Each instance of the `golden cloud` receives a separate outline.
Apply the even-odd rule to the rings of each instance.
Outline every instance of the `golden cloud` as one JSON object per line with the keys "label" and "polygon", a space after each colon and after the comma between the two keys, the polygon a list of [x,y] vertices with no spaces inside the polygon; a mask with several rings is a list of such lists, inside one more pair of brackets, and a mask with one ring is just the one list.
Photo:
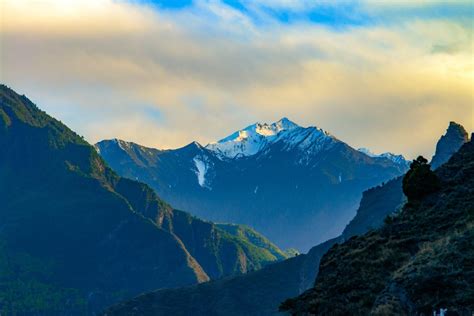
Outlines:
{"label": "golden cloud", "polygon": [[194,140],[207,143],[256,121],[273,121],[285,115],[304,125],[319,125],[355,147],[368,147],[376,151],[391,151],[412,157],[418,154],[431,155],[437,138],[445,131],[449,120],[454,120],[473,130],[473,86],[474,78],[472,30],[449,20],[410,20],[398,25],[367,25],[336,30],[312,23],[283,24],[273,20],[258,26],[241,12],[217,2],[199,2],[193,7],[176,11],[171,11],[107,0],[68,1],[64,0],[7,0],[2,2],[1,47],[1,81],[30,96],[41,107],[61,119],[92,142],[105,138],[117,137],[160,148],[177,147]]}

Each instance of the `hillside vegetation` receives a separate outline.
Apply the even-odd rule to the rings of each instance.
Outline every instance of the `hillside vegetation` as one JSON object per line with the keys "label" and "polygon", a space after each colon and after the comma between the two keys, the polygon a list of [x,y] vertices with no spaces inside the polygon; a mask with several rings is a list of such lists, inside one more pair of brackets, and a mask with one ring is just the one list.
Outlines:
{"label": "hillside vegetation", "polygon": [[89,314],[117,301],[129,298],[145,291],[193,284],[224,276],[240,274],[258,269],[273,261],[285,258],[285,254],[273,253],[275,246],[270,243],[255,245],[249,239],[230,234],[212,223],[201,220],[181,211],[175,210],[162,200],[145,184],[120,177],[108,167],[93,147],[63,124],[40,110],[27,98],[2,85],[0,91],[0,197],[1,202],[0,213],[0,313],[9,315],[34,313],[47,315],[62,314]]}
{"label": "hillside vegetation", "polygon": [[471,315],[474,308],[474,145],[472,140],[467,143],[445,164],[433,173],[426,169],[426,160],[419,159],[413,163],[410,171],[404,182],[404,191],[410,198],[399,215],[388,217],[382,228],[354,238],[330,249],[321,262],[317,279],[314,287],[295,299],[286,300],[280,307],[295,315],[408,315],[417,314],[431,315],[433,310],[443,308],[459,315]]}

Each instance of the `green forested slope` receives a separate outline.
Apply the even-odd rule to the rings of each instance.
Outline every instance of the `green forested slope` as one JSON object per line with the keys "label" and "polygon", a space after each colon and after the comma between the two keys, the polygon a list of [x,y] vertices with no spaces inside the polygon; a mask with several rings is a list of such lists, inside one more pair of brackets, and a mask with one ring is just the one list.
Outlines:
{"label": "green forested slope", "polygon": [[[245,272],[260,267],[274,259],[266,256],[267,252],[220,230],[213,224],[192,217],[186,213],[174,210],[164,202],[146,185],[117,176],[103,161],[92,146],[60,122],[40,110],[25,97],[2,85],[0,89],[0,252],[0,313],[5,314],[86,314],[100,309],[106,305],[153,289],[181,286],[206,281],[213,277]],[[196,259],[207,257],[202,264]]]}

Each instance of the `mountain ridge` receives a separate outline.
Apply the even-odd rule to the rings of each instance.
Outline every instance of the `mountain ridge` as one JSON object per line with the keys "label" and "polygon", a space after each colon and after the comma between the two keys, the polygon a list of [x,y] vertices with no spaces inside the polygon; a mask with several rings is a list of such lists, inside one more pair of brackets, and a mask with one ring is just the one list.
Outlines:
{"label": "mountain ridge", "polygon": [[[255,131],[260,127],[262,135],[255,132],[258,150],[249,155],[241,155],[236,158],[223,158],[220,154],[195,142],[178,149],[162,151],[139,146],[131,142],[119,144],[115,141],[101,141],[96,145],[102,156],[120,175],[147,183],[166,200],[180,209],[185,209],[198,216],[216,222],[233,222],[251,226],[282,248],[296,248],[301,251],[306,251],[314,245],[339,235],[348,221],[353,217],[363,191],[401,174],[406,170],[407,165],[397,163],[386,157],[371,157],[358,151],[327,133],[314,127],[303,128],[290,121],[281,120],[272,124],[256,124],[249,126]],[[223,140],[224,145],[239,136],[238,132]],[[291,240],[285,238],[289,234],[295,237]],[[329,226],[325,224],[330,222],[334,224]]]}
{"label": "mountain ridge", "polygon": [[[287,149],[299,146],[301,151],[309,148],[310,144],[319,141],[321,145],[330,146],[334,137],[327,132],[314,126],[304,128],[285,117],[271,124],[258,122],[236,132],[216,142],[210,143],[203,147],[214,152],[221,159],[236,159],[256,155],[265,150],[267,146],[271,145],[277,142],[285,142]],[[307,138],[312,138],[308,142]],[[306,140],[306,144],[299,144],[305,142]]]}
{"label": "mountain ridge", "polygon": [[[174,209],[145,184],[118,176],[86,141],[63,124],[40,110],[28,98],[19,95],[5,85],[0,85],[0,145],[3,151],[0,157],[0,197],[2,204],[0,211],[0,272],[3,282],[0,291],[0,312],[8,314],[38,312],[49,313],[92,313],[118,300],[128,298],[147,290],[193,284],[224,276],[239,274],[258,269],[272,261],[283,259],[287,256],[257,232],[252,233],[261,239],[259,246],[248,240],[231,234],[211,223]],[[76,302],[74,306],[67,305],[69,301]]]}
{"label": "mountain ridge", "polygon": [[382,158],[386,158],[391,160],[394,162],[399,164],[408,166],[409,164],[408,162],[403,155],[398,154],[394,154],[390,152],[385,152],[380,154],[376,154],[371,151],[367,148],[358,148],[357,150],[366,154],[369,156],[373,157]]}

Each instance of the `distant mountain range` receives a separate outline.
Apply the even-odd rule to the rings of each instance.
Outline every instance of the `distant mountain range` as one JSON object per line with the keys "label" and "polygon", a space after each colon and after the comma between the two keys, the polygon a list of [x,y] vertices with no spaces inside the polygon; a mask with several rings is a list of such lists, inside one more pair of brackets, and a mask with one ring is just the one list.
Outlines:
{"label": "distant mountain range", "polygon": [[340,234],[344,227],[354,215],[364,190],[400,175],[407,169],[408,164],[402,156],[390,154],[375,155],[354,149],[325,131],[315,127],[302,127],[284,118],[272,124],[253,124],[217,142],[202,146],[195,142],[175,150],[159,150],[116,139],[101,141],[95,145],[99,153],[116,172],[125,177],[145,182],[155,189],[157,193],[174,206],[189,211],[197,216],[218,222],[229,222],[246,224],[261,232],[281,247],[294,248],[305,251],[317,244]]}
{"label": "distant mountain range", "polygon": [[[379,228],[383,225],[386,217],[400,211],[406,200],[402,190],[402,175],[364,192],[355,217],[349,222],[340,236],[329,240],[314,247],[307,253],[267,266],[263,269],[233,278],[223,279],[188,287],[173,289],[160,290],[139,296],[132,300],[124,302],[112,307],[106,311],[106,315],[188,315],[192,314],[197,316],[214,315],[251,315],[256,316],[279,315],[278,307],[285,299],[296,296],[311,288],[318,273],[320,260],[329,249],[336,244],[345,242],[356,236],[361,235]],[[445,139],[456,139],[450,134],[466,134],[464,128],[458,124],[451,123],[445,135],[439,140],[437,148],[441,147],[439,142],[445,142],[447,146],[456,151],[464,144],[456,141],[447,144]],[[434,157],[442,154],[437,150]],[[342,274],[340,280],[346,279]]]}
{"label": "distant mountain range", "polygon": [[397,155],[389,152],[387,152],[380,154],[376,154],[370,151],[369,149],[365,148],[360,148],[358,149],[361,153],[362,152],[371,157],[378,158],[382,158],[389,159],[396,163],[397,164],[403,165],[407,165],[408,163],[405,158],[401,155]]}
{"label": "distant mountain range", "polygon": [[216,225],[172,208],[145,184],[119,176],[108,167],[93,147],[64,125],[37,108],[31,101],[0,84],[0,202],[0,315],[74,315],[91,314],[107,305],[153,289],[174,287],[204,282],[214,278],[240,274],[259,269],[268,263],[284,259],[288,256],[267,239],[249,227],[226,224]]}

